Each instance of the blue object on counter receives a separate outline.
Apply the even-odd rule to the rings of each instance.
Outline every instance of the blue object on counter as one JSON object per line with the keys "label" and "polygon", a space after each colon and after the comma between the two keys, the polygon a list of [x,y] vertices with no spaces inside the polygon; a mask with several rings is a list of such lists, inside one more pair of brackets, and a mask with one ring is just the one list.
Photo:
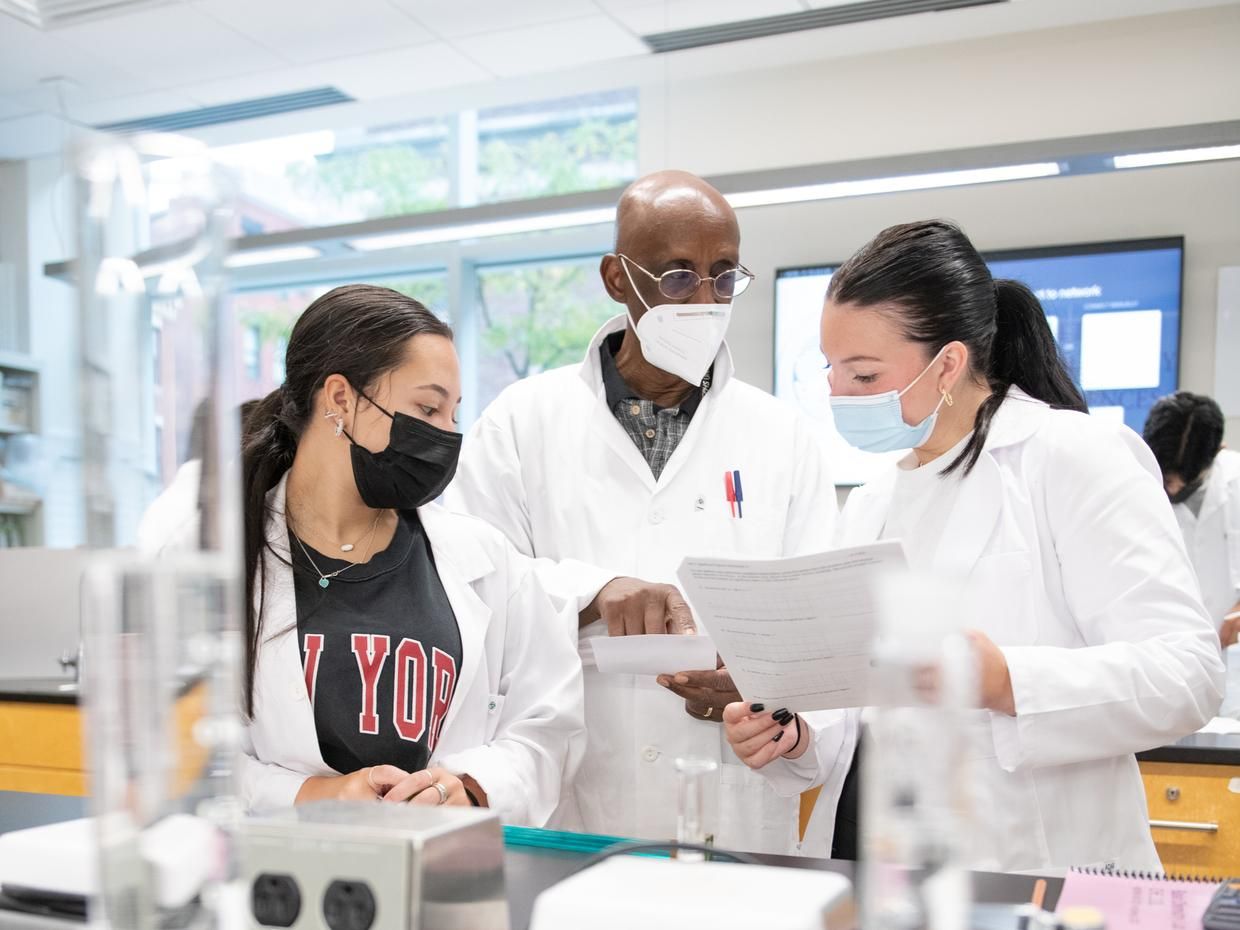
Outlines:
{"label": "blue object on counter", "polygon": [[[632,842],[627,838],[525,827],[505,825],[503,829],[505,846],[512,848],[531,848],[573,852],[581,854],[592,855],[617,845]],[[668,853],[646,853],[645,855],[667,858]]]}

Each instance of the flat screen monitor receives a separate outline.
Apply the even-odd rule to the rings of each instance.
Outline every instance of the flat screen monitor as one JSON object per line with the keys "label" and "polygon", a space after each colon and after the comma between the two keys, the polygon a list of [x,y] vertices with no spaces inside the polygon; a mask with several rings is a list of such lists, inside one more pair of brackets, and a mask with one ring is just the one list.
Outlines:
{"label": "flat screen monitor", "polygon": [[[1178,388],[1183,251],[1183,238],[1169,238],[988,252],[983,254],[994,276],[1021,280],[1038,295],[1071,374],[1082,389],[1092,414],[1124,423],[1140,433],[1153,402]],[[877,455],[855,451],[840,438],[832,426],[823,358],[819,349],[818,315],[834,265],[778,269],[775,284],[775,393],[821,424],[831,454],[836,483],[846,485],[863,484],[882,464],[900,457],[900,453]]]}

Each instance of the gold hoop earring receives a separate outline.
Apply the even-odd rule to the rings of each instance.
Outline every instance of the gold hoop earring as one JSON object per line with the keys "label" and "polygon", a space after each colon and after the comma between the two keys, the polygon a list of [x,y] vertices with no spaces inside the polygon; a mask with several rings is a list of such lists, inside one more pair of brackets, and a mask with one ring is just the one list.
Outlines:
{"label": "gold hoop earring", "polygon": [[942,393],[944,401],[948,407],[952,407],[954,403],[953,399],[950,393],[944,390]]}

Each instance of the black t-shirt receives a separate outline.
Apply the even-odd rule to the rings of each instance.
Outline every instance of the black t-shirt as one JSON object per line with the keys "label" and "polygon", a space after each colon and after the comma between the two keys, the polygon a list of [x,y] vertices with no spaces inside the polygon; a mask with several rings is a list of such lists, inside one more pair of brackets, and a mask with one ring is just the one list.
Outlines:
{"label": "black t-shirt", "polygon": [[390,764],[410,772],[424,769],[435,747],[452,700],[462,660],[462,645],[457,621],[440,580],[426,535],[415,510],[401,514],[391,545],[365,563],[354,565],[321,586],[320,570],[326,576],[349,564],[304,546],[290,531],[299,640],[307,689],[311,700],[323,761],[342,774],[370,765]]}

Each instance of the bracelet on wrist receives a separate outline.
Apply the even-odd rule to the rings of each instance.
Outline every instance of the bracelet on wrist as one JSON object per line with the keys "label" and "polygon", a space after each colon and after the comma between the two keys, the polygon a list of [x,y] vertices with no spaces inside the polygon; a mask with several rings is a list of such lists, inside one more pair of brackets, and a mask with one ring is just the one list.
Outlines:
{"label": "bracelet on wrist", "polygon": [[800,742],[802,737],[802,727],[799,715],[794,715],[794,720],[796,725],[797,737],[793,744],[792,743],[784,753],[785,756],[796,749]]}

